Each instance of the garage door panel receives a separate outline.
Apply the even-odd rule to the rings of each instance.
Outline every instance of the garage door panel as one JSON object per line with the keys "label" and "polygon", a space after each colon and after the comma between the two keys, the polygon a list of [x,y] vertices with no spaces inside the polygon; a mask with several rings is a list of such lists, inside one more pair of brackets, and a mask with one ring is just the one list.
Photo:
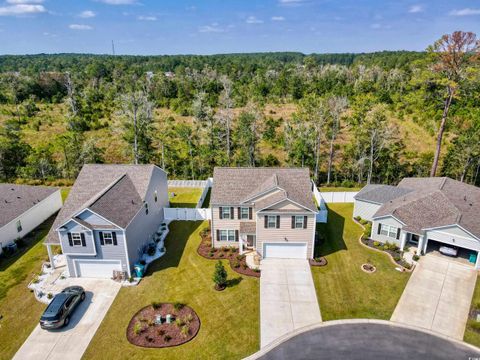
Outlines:
{"label": "garage door panel", "polygon": [[307,259],[307,243],[264,243],[264,258],[278,258]]}
{"label": "garage door panel", "polygon": [[81,260],[76,260],[76,267],[77,277],[103,278],[111,278],[114,270],[121,271],[121,265],[119,261],[109,261]]}

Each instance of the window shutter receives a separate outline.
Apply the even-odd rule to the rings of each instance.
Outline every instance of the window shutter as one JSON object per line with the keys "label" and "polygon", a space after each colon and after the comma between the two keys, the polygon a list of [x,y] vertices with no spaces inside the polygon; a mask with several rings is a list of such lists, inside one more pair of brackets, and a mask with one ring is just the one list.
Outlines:
{"label": "window shutter", "polygon": [[399,228],[397,228],[397,232],[396,239],[399,240],[400,239],[400,235],[401,229]]}
{"label": "window shutter", "polygon": [[233,219],[234,219],[234,207],[230,207],[230,218]]}
{"label": "window shutter", "polygon": [[114,247],[115,246],[117,246],[118,242],[117,244],[117,239],[116,232],[112,232],[112,238]]}
{"label": "window shutter", "polygon": [[68,238],[69,246],[73,246],[73,242],[71,233],[69,231],[67,234]]}
{"label": "window shutter", "polygon": [[291,216],[291,228],[294,229],[295,227],[295,216]]}
{"label": "window shutter", "polygon": [[220,231],[218,228],[216,231],[216,241],[220,241],[221,240],[220,237]]}
{"label": "window shutter", "polygon": [[237,211],[238,219],[241,219],[241,208],[239,207],[238,206]]}
{"label": "window shutter", "polygon": [[307,224],[308,216],[304,216],[304,223],[303,228],[306,229],[307,228]]}
{"label": "window shutter", "polygon": [[104,241],[103,232],[99,232],[100,243],[103,247],[104,244]]}
{"label": "window shutter", "polygon": [[238,242],[239,240],[239,230],[235,230],[235,241]]}
{"label": "window shutter", "polygon": [[268,226],[268,218],[266,214],[264,217],[264,228],[267,228]]}
{"label": "window shutter", "polygon": [[276,220],[276,227],[277,229],[280,228],[280,217],[281,216],[277,215]]}
{"label": "window shutter", "polygon": [[252,209],[253,208],[249,207],[249,220],[252,220]]}
{"label": "window shutter", "polygon": [[84,248],[86,246],[85,235],[84,233],[80,233],[81,237],[81,243]]}
{"label": "window shutter", "polygon": [[381,223],[379,223],[378,226],[377,230],[377,234],[380,234],[381,230]]}
{"label": "window shutter", "polygon": [[221,207],[219,207],[219,219],[223,219],[223,215],[222,212],[223,208]]}

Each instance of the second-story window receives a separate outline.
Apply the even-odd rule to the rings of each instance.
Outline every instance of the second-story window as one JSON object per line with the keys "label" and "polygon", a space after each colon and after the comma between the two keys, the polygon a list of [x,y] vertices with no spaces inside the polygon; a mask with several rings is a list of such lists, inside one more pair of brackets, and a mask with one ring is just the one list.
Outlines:
{"label": "second-story window", "polygon": [[81,235],[80,233],[71,233],[72,242],[73,246],[82,246]]}
{"label": "second-story window", "polygon": [[113,237],[111,232],[105,232],[103,233],[104,243],[106,245],[113,245]]}
{"label": "second-story window", "polygon": [[304,216],[295,216],[295,228],[297,229],[302,228],[303,230],[304,226]]}
{"label": "second-story window", "polygon": [[249,208],[242,207],[240,213],[241,219],[249,219]]}
{"label": "second-story window", "polygon": [[268,217],[267,215],[267,228],[276,228],[277,226],[277,216],[273,215],[269,215]]}
{"label": "second-story window", "polygon": [[222,218],[225,219],[230,219],[231,211],[230,207],[222,207]]}

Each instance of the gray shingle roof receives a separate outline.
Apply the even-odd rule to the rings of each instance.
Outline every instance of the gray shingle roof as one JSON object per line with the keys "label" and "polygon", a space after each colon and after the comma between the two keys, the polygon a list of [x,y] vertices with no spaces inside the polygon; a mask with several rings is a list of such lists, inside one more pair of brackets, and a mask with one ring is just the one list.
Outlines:
{"label": "gray shingle roof", "polygon": [[[313,198],[309,173],[308,168],[222,168],[218,167],[214,169],[212,196],[211,194],[211,205],[240,205],[256,195],[273,188],[277,187],[285,191],[286,198],[297,203],[306,208],[315,212],[317,211]],[[275,194],[275,199],[271,198],[270,200],[265,199],[266,203],[270,203],[274,200],[280,200]]]}
{"label": "gray shingle roof", "polygon": [[[123,197],[129,200],[144,201],[148,187],[155,165],[126,165],[104,164],[87,164],[84,165],[77,178],[63,207],[59,213],[47,237],[46,243],[58,244],[59,240],[55,230],[77,212],[90,206],[94,206],[98,210],[113,217],[117,220],[125,224],[125,219],[133,214],[133,208],[138,209],[137,204],[133,204],[126,209]],[[116,200],[121,201],[123,205],[113,208],[112,204],[107,204]],[[115,222],[112,217],[111,221]],[[106,199],[102,199],[105,195]]]}
{"label": "gray shingle roof", "polygon": [[420,234],[423,229],[458,224],[480,239],[480,188],[445,177],[443,178],[405,178],[399,183],[399,187],[412,189],[412,191],[395,199],[389,201],[382,205],[374,216],[376,218],[388,215],[394,216],[405,224],[405,230]]}
{"label": "gray shingle roof", "polygon": [[354,198],[358,200],[371,202],[379,204],[383,204],[398,197],[413,191],[412,189],[402,187],[398,187],[389,185],[385,185],[369,184],[363,188],[356,194]]}
{"label": "gray shingle roof", "polygon": [[54,187],[38,186],[21,185],[2,183],[4,184],[0,184],[0,227],[2,227],[15,219],[29,209],[55,192],[60,189]]}

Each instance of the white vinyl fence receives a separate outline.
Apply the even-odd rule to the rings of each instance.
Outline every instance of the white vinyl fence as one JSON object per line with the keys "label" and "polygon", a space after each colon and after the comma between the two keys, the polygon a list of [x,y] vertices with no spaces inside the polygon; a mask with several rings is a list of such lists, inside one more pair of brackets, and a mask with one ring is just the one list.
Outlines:
{"label": "white vinyl fence", "polygon": [[202,194],[199,199],[195,208],[164,208],[164,218],[168,221],[178,220],[183,221],[188,221],[211,220],[211,210],[208,208],[202,208],[203,203],[213,183],[213,177],[206,180],[168,180],[168,187],[180,187],[203,188]]}
{"label": "white vinyl fence", "polygon": [[354,197],[358,192],[353,191],[355,192],[320,192],[320,195],[323,199],[325,203],[353,203],[354,201]]}

